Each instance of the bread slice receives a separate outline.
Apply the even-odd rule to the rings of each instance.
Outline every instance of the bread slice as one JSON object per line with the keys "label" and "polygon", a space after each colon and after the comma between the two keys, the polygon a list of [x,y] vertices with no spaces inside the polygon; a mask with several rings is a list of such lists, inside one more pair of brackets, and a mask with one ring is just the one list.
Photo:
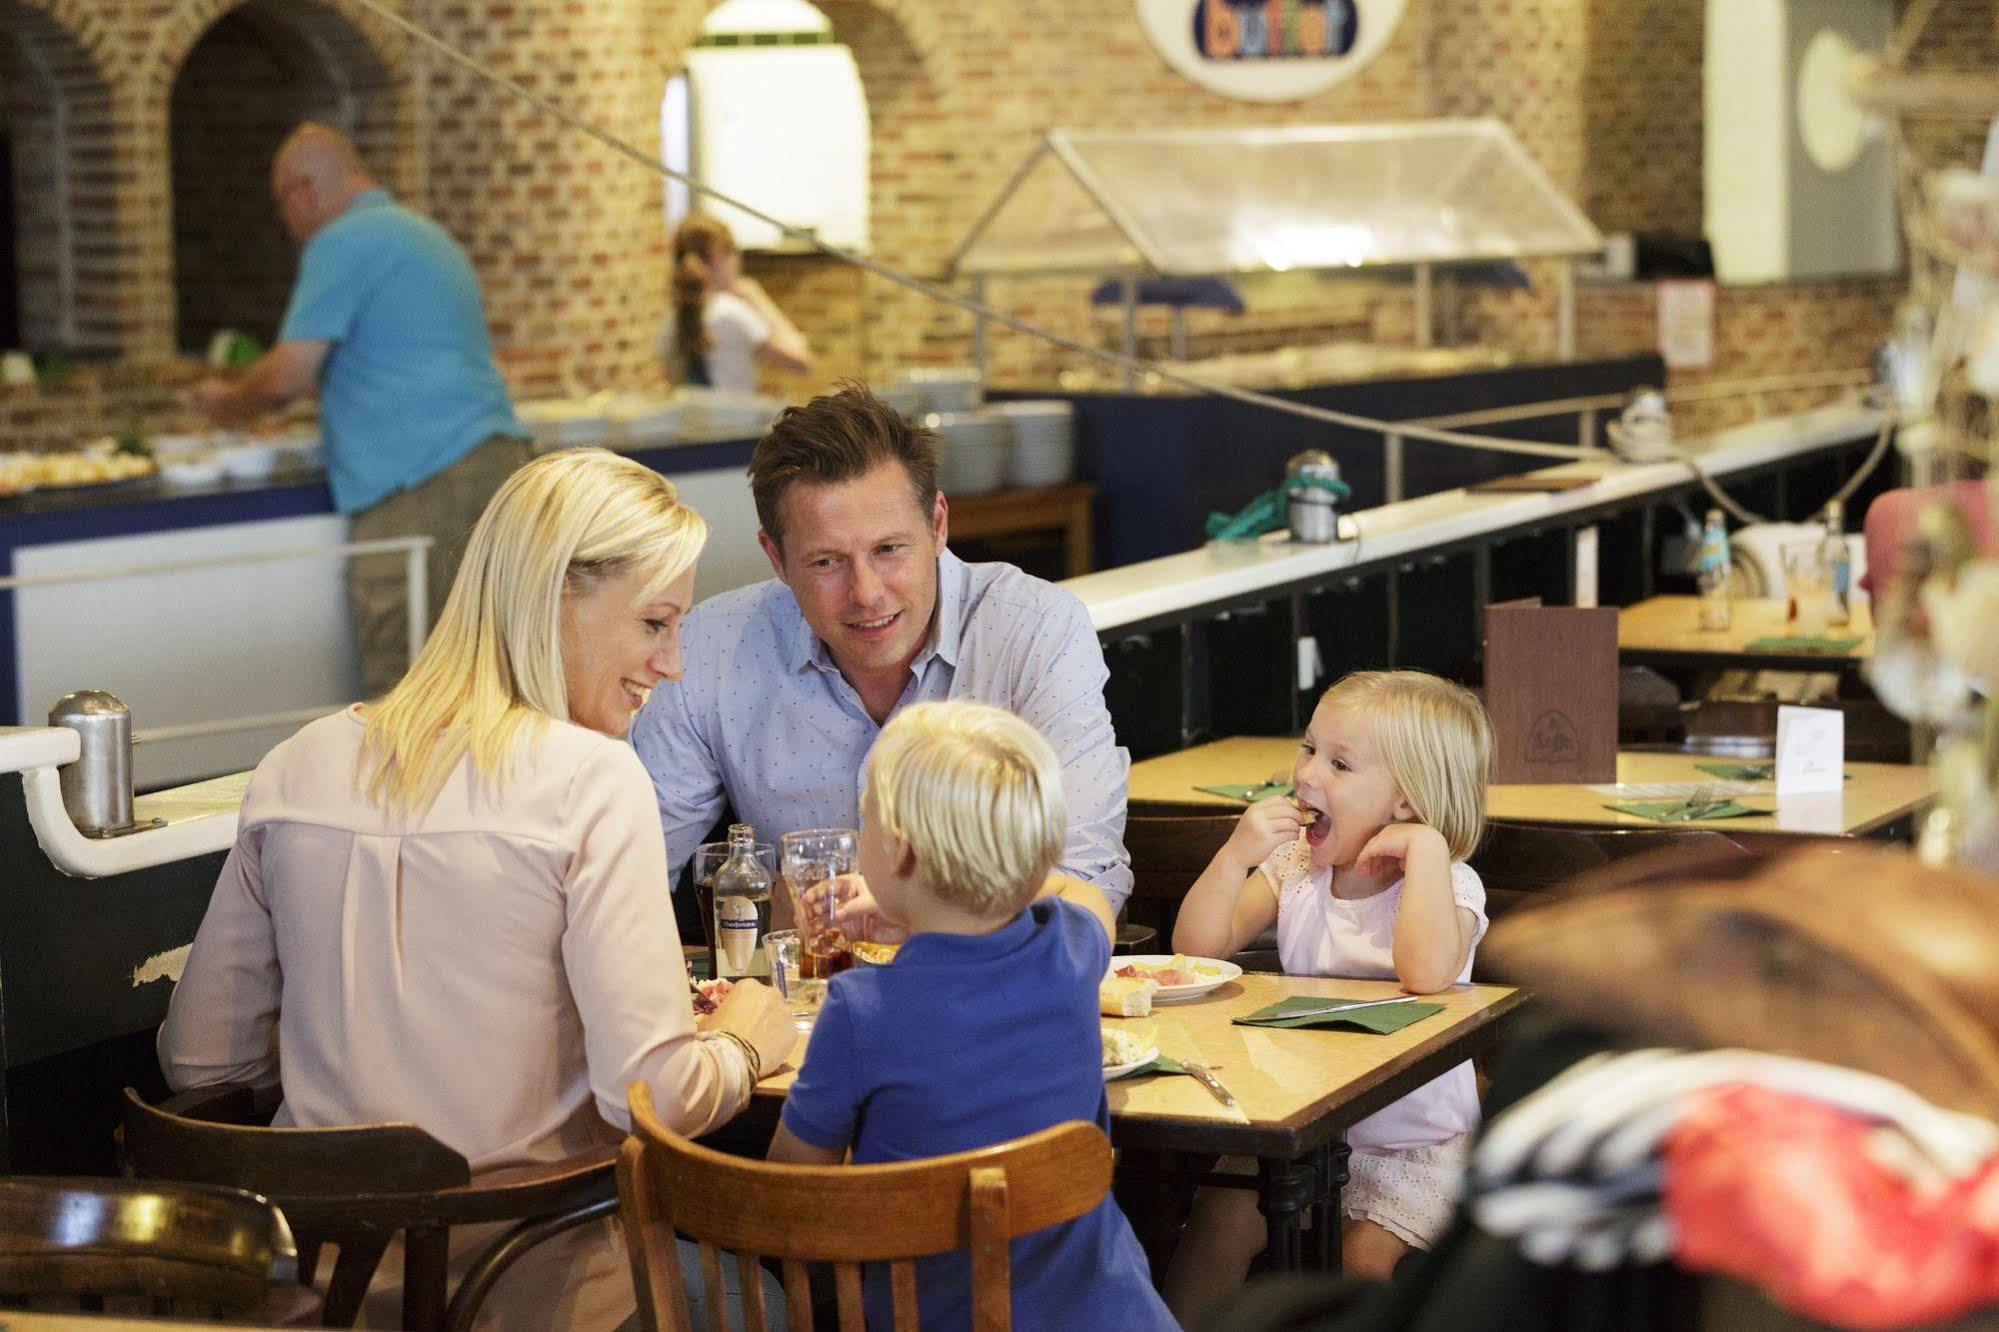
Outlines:
{"label": "bread slice", "polygon": [[1099,993],[1101,1014],[1115,1017],[1141,1017],[1150,1015],[1153,995],[1158,988],[1158,983],[1150,979],[1111,977],[1100,982]]}

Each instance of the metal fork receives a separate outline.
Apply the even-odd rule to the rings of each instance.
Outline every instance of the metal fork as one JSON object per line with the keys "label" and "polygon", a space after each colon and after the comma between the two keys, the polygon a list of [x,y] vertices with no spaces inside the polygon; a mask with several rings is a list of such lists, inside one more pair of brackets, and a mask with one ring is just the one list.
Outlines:
{"label": "metal fork", "polygon": [[1729,803],[1729,797],[1717,797],[1713,783],[1702,783],[1683,804],[1679,812],[1682,821],[1691,822],[1708,817]]}

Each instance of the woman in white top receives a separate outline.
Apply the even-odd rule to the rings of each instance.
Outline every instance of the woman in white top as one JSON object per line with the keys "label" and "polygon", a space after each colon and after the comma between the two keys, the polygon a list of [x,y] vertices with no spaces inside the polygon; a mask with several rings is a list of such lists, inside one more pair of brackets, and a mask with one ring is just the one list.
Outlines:
{"label": "woman in white top", "polygon": [[810,370],[814,359],[805,338],[755,280],[742,274],[739,252],[727,227],[717,219],[699,213],[689,215],[676,231],[673,244],[672,310],[660,338],[659,351],[673,381],[741,393],[755,392],[759,360],[777,368],[801,372]]}
{"label": "woman in white top", "polygon": [[[626,1087],[643,1079],[676,1130],[699,1135],[745,1106],[758,1068],[776,1069],[796,1040],[781,999],[760,984],[739,984],[704,1033],[697,1033],[667,882],[654,789],[623,736],[648,691],[680,675],[679,631],[707,527],[660,475],[607,451],[579,450],[539,458],[509,478],[475,527],[437,628],[406,677],[383,699],[313,722],[270,753],[252,777],[229,855],[158,1039],[166,1079],[177,1089],[233,1081],[283,1085],[277,1124],[319,1127],[412,1121],[467,1157],[474,1175],[562,1159],[618,1141],[629,1128]],[[480,1325],[533,1328],[613,1328],[634,1306],[622,1252],[606,1222],[537,1248],[494,1288]],[[393,1315],[399,1260],[386,1262],[369,1304]],[[454,1234],[458,1269],[484,1247],[482,1237]]]}

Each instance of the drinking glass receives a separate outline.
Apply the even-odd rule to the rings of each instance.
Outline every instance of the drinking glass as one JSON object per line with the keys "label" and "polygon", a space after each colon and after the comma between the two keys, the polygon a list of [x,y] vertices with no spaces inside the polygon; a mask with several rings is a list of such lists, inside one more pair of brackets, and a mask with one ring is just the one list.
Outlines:
{"label": "drinking glass", "polygon": [[809,1031],[823,1003],[826,983],[821,979],[806,979],[800,975],[801,949],[800,935],[794,930],[780,930],[766,934],[764,943],[773,982],[785,999],[795,1026],[802,1032]]}
{"label": "drinking glass", "polygon": [[816,906],[806,900],[810,890],[854,870],[858,834],[853,829],[815,829],[784,834],[780,839],[783,874],[791,897],[800,944],[800,974],[806,979],[826,980],[853,964],[850,942],[833,918],[837,898],[830,890]]}
{"label": "drinking glass", "polygon": [[[713,889],[714,875],[728,859],[731,851],[729,842],[721,841],[701,844],[695,849],[691,869],[704,936],[713,968],[716,946]],[[769,843],[760,841],[753,844],[755,855],[775,883],[777,874],[777,848]],[[710,975],[720,974],[712,969]]]}
{"label": "drinking glass", "polygon": [[1832,613],[1832,571],[1822,557],[1817,542],[1792,544],[1784,549],[1785,575],[1795,622],[1795,632],[1802,636],[1823,636],[1829,631]]}

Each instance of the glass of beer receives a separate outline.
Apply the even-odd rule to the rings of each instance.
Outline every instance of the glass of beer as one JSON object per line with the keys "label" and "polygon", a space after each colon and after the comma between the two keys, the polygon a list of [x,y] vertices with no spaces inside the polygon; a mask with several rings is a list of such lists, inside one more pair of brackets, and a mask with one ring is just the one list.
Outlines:
{"label": "glass of beer", "polygon": [[[858,834],[852,829],[814,829],[784,834],[780,839],[782,871],[792,898],[795,920],[800,940],[799,973],[802,979],[823,981],[853,965],[850,939],[832,917],[839,899],[831,881],[854,870]],[[817,904],[808,899],[813,889],[825,888]]]}

